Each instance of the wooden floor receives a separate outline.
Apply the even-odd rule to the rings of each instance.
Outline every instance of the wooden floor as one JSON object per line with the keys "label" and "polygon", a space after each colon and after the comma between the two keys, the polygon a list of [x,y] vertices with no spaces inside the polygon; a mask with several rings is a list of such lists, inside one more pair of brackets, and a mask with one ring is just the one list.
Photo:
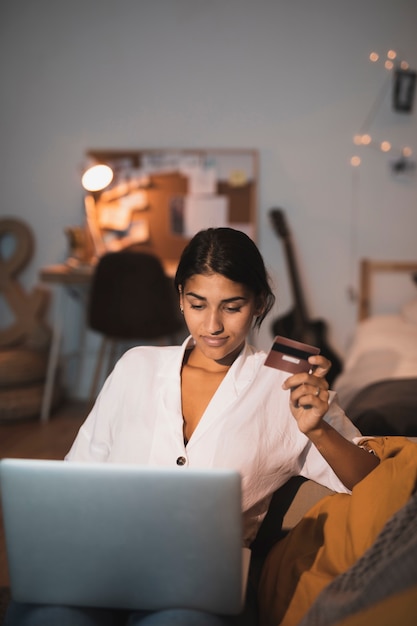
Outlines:
{"label": "wooden floor", "polygon": [[[0,458],[10,457],[17,458],[56,459],[63,459],[70,447],[80,426],[86,417],[87,411],[86,404],[79,402],[70,402],[62,405],[50,418],[48,422],[42,423],[38,420],[17,421],[10,423],[0,423]],[[0,586],[8,586],[8,578],[2,521],[0,515]]]}

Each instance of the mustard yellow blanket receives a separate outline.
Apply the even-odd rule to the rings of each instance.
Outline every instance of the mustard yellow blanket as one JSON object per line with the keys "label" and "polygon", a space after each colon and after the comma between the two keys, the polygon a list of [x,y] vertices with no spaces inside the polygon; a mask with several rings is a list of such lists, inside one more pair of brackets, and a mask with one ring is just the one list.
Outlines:
{"label": "mustard yellow blanket", "polygon": [[[381,460],[380,465],[353,489],[352,495],[337,494],[326,497],[314,506],[291,532],[272,549],[265,563],[259,588],[260,626],[295,626],[299,624],[318,596],[335,578],[353,566],[373,544],[388,520],[398,512],[409,500],[417,485],[417,444],[403,437],[382,437],[362,440],[361,444],[374,451]],[[398,620],[399,610],[410,615],[410,624],[417,624],[417,580],[415,585],[403,594],[384,599],[383,606],[374,607],[378,615],[376,623],[367,610],[365,618],[362,614],[353,615],[353,621],[345,620],[340,624],[394,624],[399,623],[403,626],[408,622]]]}

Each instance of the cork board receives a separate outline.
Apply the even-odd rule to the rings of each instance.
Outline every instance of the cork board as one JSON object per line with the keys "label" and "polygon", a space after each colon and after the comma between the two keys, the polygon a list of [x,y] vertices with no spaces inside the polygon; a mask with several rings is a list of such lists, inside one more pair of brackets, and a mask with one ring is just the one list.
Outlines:
{"label": "cork board", "polygon": [[256,241],[257,233],[258,155],[256,150],[248,149],[120,150],[98,150],[92,149],[87,152],[86,165],[93,163],[106,163],[113,169],[114,178],[110,186],[94,196],[97,212],[97,224],[107,249],[116,249],[134,243],[164,258],[173,259],[178,258],[189,239],[201,228],[212,226],[230,226],[244,231]]}

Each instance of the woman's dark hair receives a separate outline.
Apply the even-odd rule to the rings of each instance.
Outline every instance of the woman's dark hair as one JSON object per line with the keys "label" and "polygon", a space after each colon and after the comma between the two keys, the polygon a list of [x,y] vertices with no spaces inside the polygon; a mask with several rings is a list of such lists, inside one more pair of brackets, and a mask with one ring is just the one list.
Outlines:
{"label": "woman's dark hair", "polygon": [[275,297],[270,286],[268,276],[263,259],[256,245],[251,238],[241,231],[225,227],[220,228],[211,228],[198,232],[191,240],[182,253],[175,277],[175,285],[178,291],[192,275],[218,273],[232,281],[245,285],[254,295],[256,300],[262,307],[262,313],[256,317],[254,326],[259,328],[262,322],[272,307],[275,301]]}

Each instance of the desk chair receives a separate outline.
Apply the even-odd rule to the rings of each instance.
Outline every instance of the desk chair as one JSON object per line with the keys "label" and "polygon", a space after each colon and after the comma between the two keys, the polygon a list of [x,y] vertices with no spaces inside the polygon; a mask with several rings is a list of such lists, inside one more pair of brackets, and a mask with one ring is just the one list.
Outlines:
{"label": "desk chair", "polygon": [[88,317],[87,321],[89,328],[103,335],[90,392],[90,402],[94,402],[107,350],[110,346],[110,352],[106,375],[107,376],[115,362],[116,350],[122,342],[139,343],[156,342],[161,345],[175,343],[178,339],[177,335],[181,330],[185,337],[185,325],[179,310],[179,305],[172,279],[167,276],[158,257],[148,253],[129,250],[106,253],[99,260],[92,278],[88,309]]}

